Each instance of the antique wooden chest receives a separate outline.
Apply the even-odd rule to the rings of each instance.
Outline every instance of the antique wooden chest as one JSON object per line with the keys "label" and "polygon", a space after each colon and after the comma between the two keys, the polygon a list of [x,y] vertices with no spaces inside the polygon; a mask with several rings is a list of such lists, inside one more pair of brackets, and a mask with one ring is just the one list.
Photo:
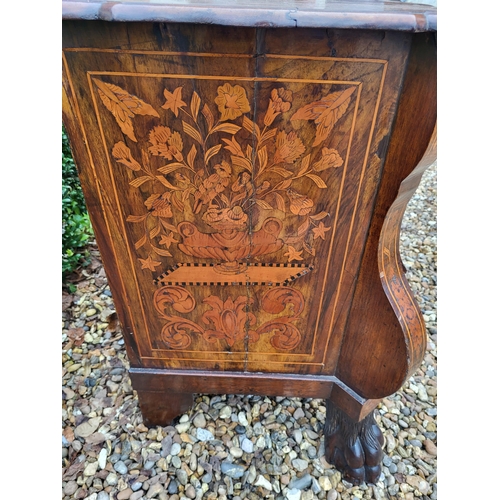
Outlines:
{"label": "antique wooden chest", "polygon": [[380,473],[382,436],[371,414],[381,398],[396,392],[422,361],[426,339],[425,325],[406,280],[398,249],[399,229],[405,207],[426,167],[435,158],[436,89],[436,10],[431,7],[394,2],[278,1],[64,1],[63,6],[63,116],[122,328],[131,365],[130,373],[146,423],[164,425],[191,406],[193,393],[265,394],[325,398],[329,407],[325,432],[327,457],[353,481],[375,481]]}

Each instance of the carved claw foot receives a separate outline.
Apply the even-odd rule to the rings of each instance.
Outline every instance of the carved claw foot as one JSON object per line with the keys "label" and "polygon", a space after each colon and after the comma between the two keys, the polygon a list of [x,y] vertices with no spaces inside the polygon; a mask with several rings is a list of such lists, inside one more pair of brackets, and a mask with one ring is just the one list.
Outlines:
{"label": "carved claw foot", "polygon": [[381,431],[376,423],[372,411],[362,422],[355,422],[343,412],[327,400],[327,417],[324,430],[325,442],[325,459],[343,473],[344,478],[356,485],[364,482],[371,483],[376,483],[380,477],[383,454],[382,449],[384,439]]}

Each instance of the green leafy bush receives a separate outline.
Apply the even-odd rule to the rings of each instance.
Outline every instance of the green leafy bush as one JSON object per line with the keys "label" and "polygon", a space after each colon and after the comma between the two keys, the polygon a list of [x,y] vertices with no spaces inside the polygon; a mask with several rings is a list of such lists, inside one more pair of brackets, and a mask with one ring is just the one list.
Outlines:
{"label": "green leafy bush", "polygon": [[81,265],[85,264],[88,254],[85,248],[89,239],[93,236],[93,232],[87,211],[80,183],[69,145],[67,136],[63,126],[62,133],[62,270],[63,278],[73,271]]}

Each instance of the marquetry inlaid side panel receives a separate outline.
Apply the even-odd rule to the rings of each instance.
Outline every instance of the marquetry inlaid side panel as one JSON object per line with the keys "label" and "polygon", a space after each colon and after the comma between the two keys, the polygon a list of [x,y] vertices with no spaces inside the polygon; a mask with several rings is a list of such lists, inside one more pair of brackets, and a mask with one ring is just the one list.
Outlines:
{"label": "marquetry inlaid side panel", "polygon": [[95,190],[99,190],[102,210],[126,292],[126,302],[133,315],[139,354],[145,366],[189,367],[275,371],[320,372],[324,366],[326,351],[340,341],[342,331],[335,331],[334,325],[355,281],[349,268],[358,266],[364,247],[352,244],[360,227],[366,232],[370,203],[376,192],[377,182],[366,184],[366,179],[376,178],[380,164],[371,160],[378,141],[377,126],[388,128],[392,114],[382,107],[397,97],[397,79],[388,71],[390,55],[398,50],[394,40],[372,57],[296,55],[285,53],[255,57],[254,53],[182,52],[173,50],[94,49],[69,49],[64,53],[67,71],[80,111],[81,126],[89,138]]}

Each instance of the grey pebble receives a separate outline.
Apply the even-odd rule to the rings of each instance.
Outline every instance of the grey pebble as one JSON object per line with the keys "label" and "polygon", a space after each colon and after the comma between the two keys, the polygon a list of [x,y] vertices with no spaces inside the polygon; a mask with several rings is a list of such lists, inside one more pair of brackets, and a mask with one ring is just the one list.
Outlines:
{"label": "grey pebble", "polygon": [[178,443],[173,443],[171,448],[170,453],[173,456],[175,456],[179,454],[181,450],[181,445]]}
{"label": "grey pebble", "polygon": [[114,464],[114,468],[118,473],[123,475],[127,473],[128,471],[128,469],[124,462],[120,460]]}
{"label": "grey pebble", "polygon": [[197,428],[196,435],[197,439],[200,441],[204,442],[209,441],[214,439],[214,438],[213,434],[209,431],[205,429],[199,428]]}
{"label": "grey pebble", "polygon": [[322,489],[317,479],[313,477],[312,479],[312,483],[311,488],[313,493],[316,494],[316,495],[322,491]]}
{"label": "grey pebble", "polygon": [[182,465],[181,459],[177,456],[173,456],[171,462],[172,466],[176,469],[179,469]]}
{"label": "grey pebble", "polygon": [[294,468],[295,468],[300,472],[304,470],[308,467],[309,463],[305,460],[301,459],[296,459],[292,460],[292,464]]}
{"label": "grey pebble", "polygon": [[176,494],[178,490],[178,485],[176,481],[177,480],[171,480],[167,488],[167,492],[172,495],[172,494]]}
{"label": "grey pebble", "polygon": [[303,436],[301,431],[297,429],[298,430],[294,430],[293,435],[293,437],[296,443],[300,445],[301,441],[302,443]]}
{"label": "grey pebble", "polygon": [[296,421],[297,420],[305,416],[305,414],[303,410],[300,407],[296,409],[293,415]]}
{"label": "grey pebble", "polygon": [[130,483],[130,487],[134,492],[140,490],[142,488],[143,484],[144,483],[140,481],[136,481],[131,484]]}
{"label": "grey pebble", "polygon": [[245,468],[241,465],[228,462],[222,462],[221,465],[221,471],[226,475],[234,479],[241,478],[245,472]]}
{"label": "grey pebble", "polygon": [[254,446],[252,440],[251,442],[248,438],[244,438],[241,442],[241,449],[246,453],[253,453]]}
{"label": "grey pebble", "polygon": [[207,472],[207,473],[202,476],[201,480],[202,482],[207,484],[211,482],[213,477],[212,473]]}
{"label": "grey pebble", "polygon": [[293,479],[289,484],[289,489],[294,489],[303,490],[310,487],[313,479],[311,475],[307,473],[303,476],[302,477]]}
{"label": "grey pebble", "polygon": [[187,472],[183,469],[177,469],[176,472],[176,477],[179,483],[184,486],[186,485],[188,481],[188,477]]}
{"label": "grey pebble", "polygon": [[388,493],[393,496],[397,496],[396,495],[399,490],[399,484],[394,484],[388,488]]}
{"label": "grey pebble", "polygon": [[198,413],[193,420],[193,423],[195,427],[200,428],[205,428],[207,424],[206,419],[203,413]]}
{"label": "grey pebble", "polygon": [[100,491],[97,495],[97,500],[109,500],[109,494],[105,491]]}

